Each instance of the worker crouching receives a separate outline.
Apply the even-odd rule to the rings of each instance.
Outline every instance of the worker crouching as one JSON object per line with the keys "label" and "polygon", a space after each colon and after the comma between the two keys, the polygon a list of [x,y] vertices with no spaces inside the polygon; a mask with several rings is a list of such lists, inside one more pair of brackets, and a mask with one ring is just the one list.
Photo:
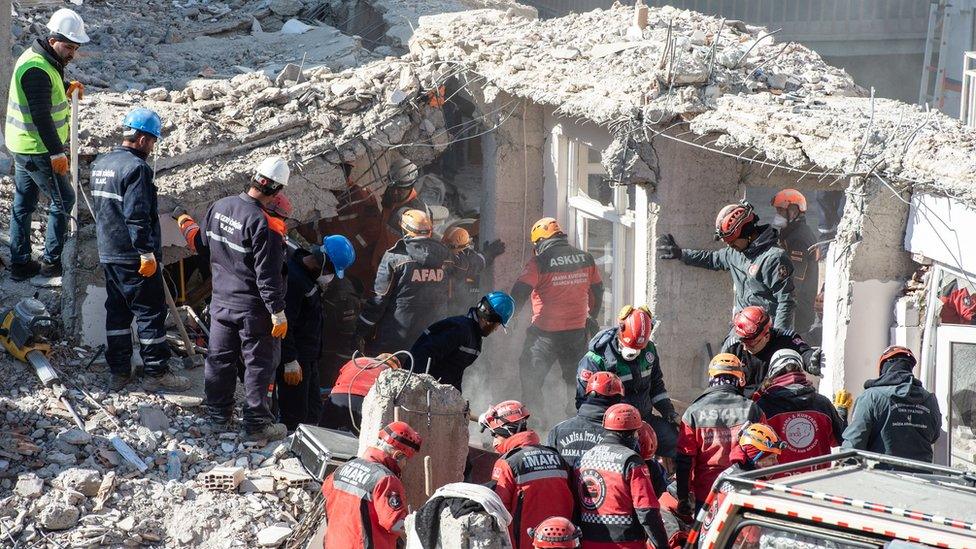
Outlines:
{"label": "worker crouching", "polygon": [[349,361],[342,366],[328,399],[324,401],[322,415],[318,423],[324,427],[358,433],[362,418],[362,408],[364,399],[382,372],[392,368],[399,369],[401,365],[397,357],[386,352],[375,357],[358,357]]}

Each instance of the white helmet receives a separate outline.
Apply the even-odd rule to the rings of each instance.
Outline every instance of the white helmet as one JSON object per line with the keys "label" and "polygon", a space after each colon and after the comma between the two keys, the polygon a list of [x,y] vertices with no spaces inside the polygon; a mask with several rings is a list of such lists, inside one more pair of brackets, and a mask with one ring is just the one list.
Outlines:
{"label": "white helmet", "polygon": [[792,371],[803,371],[803,360],[800,354],[796,351],[792,349],[780,349],[773,354],[770,360],[770,364],[767,375],[767,379],[771,379]]}
{"label": "white helmet", "polygon": [[282,157],[272,156],[264,159],[259,166],[256,172],[256,178],[263,177],[271,180],[283,186],[288,184],[290,173],[290,169],[287,163]]}
{"label": "white helmet", "polygon": [[54,12],[46,27],[53,33],[61,35],[73,42],[79,44],[84,44],[91,41],[85,31],[85,25],[80,15],[71,9],[63,8]]}

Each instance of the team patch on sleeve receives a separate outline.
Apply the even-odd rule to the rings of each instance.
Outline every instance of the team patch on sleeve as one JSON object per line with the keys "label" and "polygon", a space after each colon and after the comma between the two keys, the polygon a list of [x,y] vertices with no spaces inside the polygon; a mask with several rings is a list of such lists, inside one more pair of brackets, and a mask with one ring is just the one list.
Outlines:
{"label": "team patch on sleeve", "polygon": [[781,264],[778,268],[778,277],[781,279],[788,278],[790,275],[789,270],[787,265],[783,264]]}
{"label": "team patch on sleeve", "polygon": [[591,370],[587,370],[585,369],[580,372],[579,377],[583,382],[588,382],[591,377],[592,377],[593,373]]}
{"label": "team patch on sleeve", "polygon": [[398,492],[394,491],[389,494],[388,499],[388,503],[391,509],[397,510],[402,507],[402,499]]}

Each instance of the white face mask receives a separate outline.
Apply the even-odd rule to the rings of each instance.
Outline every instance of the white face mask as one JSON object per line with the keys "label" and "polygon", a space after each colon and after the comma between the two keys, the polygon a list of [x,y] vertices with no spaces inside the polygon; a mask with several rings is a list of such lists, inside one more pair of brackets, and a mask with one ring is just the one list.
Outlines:
{"label": "white face mask", "polygon": [[787,226],[788,220],[784,217],[776,213],[770,223],[774,228],[781,229]]}
{"label": "white face mask", "polygon": [[316,281],[320,288],[324,288],[327,286],[334,280],[335,276],[334,274],[323,274],[318,277]]}
{"label": "white face mask", "polygon": [[621,355],[625,360],[630,361],[636,359],[640,353],[640,349],[635,349],[623,346],[621,346]]}

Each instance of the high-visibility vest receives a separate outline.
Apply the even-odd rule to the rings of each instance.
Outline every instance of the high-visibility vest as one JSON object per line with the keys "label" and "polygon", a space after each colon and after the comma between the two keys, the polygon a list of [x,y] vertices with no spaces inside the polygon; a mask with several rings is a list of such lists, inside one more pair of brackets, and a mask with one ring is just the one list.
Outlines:
{"label": "high-visibility vest", "polygon": [[51,98],[52,106],[51,115],[61,142],[65,144],[69,135],[70,106],[67,100],[66,92],[62,78],[57,69],[42,55],[29,47],[19,58],[14,69],[8,97],[7,115],[4,133],[7,148],[13,153],[26,154],[43,154],[49,152],[43,142],[30,114],[27,98],[22,87],[21,80],[25,72],[33,68],[39,68],[47,74],[51,81]]}

